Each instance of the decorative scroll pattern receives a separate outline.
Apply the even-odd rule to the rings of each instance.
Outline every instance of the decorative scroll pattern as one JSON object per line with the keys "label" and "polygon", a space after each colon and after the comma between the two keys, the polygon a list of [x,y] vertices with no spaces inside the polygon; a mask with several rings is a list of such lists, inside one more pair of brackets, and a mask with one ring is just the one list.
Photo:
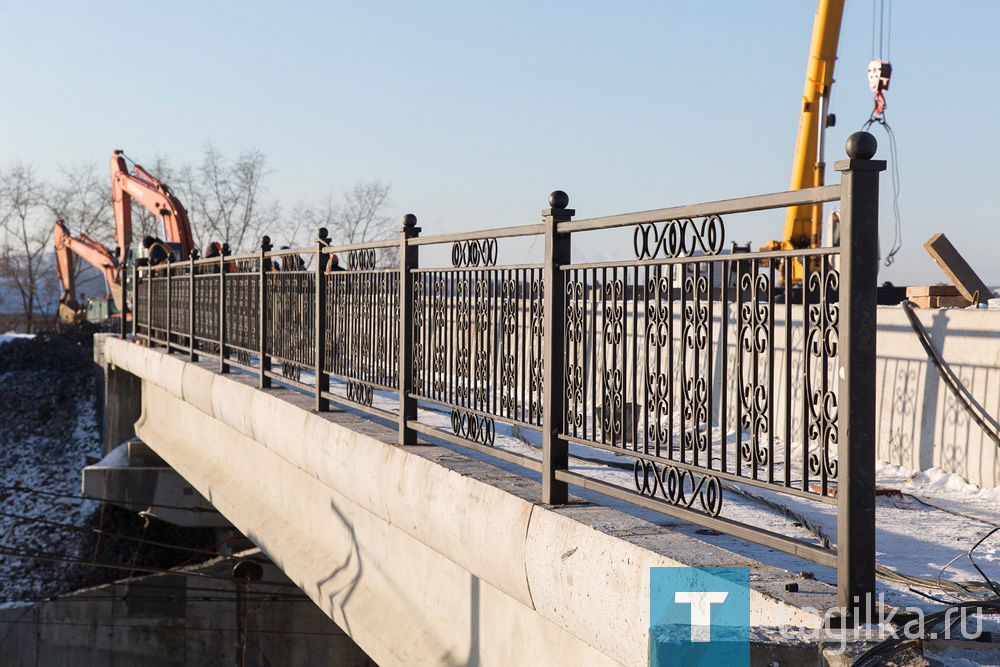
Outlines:
{"label": "decorative scroll pattern", "polygon": [[610,438],[612,444],[623,442],[624,402],[624,372],[618,361],[624,341],[624,282],[620,279],[613,279],[604,283],[602,308],[603,330],[603,363],[602,427],[606,439]]}
{"label": "decorative scroll pattern", "polygon": [[470,410],[530,426],[541,426],[543,396],[543,282],[538,268],[473,268],[418,270],[414,277],[414,394],[458,410]]}
{"label": "decorative scroll pattern", "polygon": [[371,406],[373,401],[373,390],[372,386],[362,382],[354,380],[349,380],[346,384],[346,397],[350,400],[363,405]]}
{"label": "decorative scroll pattern", "polygon": [[700,264],[694,264],[684,277],[683,288],[686,302],[683,307],[682,342],[684,348],[681,355],[683,380],[682,389],[682,417],[684,424],[684,446],[686,450],[695,450],[694,462],[698,462],[697,452],[706,452],[708,448],[709,402],[708,378],[710,371],[711,346],[709,336],[710,319],[709,306],[709,285],[708,278]]}
{"label": "decorative scroll pattern", "polygon": [[700,504],[701,510],[711,516],[718,516],[722,508],[722,489],[720,481],[717,476],[696,473],[689,469],[668,465],[659,465],[655,462],[643,459],[636,459],[634,466],[634,479],[636,488],[641,495],[652,497],[660,497],[675,506],[691,509],[697,500]]}
{"label": "decorative scroll pattern", "polygon": [[497,239],[487,239],[458,241],[452,244],[451,260],[453,267],[466,267],[495,266],[497,259]]}
{"label": "decorative scroll pattern", "polygon": [[[219,273],[203,275],[196,275],[194,279],[194,295],[196,316],[195,321],[195,331],[196,343],[200,349],[217,351],[219,336],[219,288],[220,278]],[[207,346],[205,340],[210,341]]]}
{"label": "decorative scroll pattern", "polygon": [[672,316],[666,299],[671,289],[671,277],[660,275],[660,268],[656,267],[656,274],[647,280],[644,306],[645,320],[645,357],[647,361],[647,370],[645,374],[647,439],[655,444],[655,452],[659,454],[661,446],[670,441],[669,420],[671,413],[670,388],[671,379],[659,361],[671,354]]}
{"label": "decorative scroll pattern", "polygon": [[[170,323],[172,331],[186,333],[190,332],[190,291],[191,280],[189,275],[173,275],[170,281]],[[179,342],[187,337],[183,335],[179,337],[175,332],[173,336],[174,342]]]}
{"label": "decorative scroll pattern", "polygon": [[741,426],[751,439],[741,444],[740,456],[743,461],[754,466],[768,466],[770,459],[770,452],[767,445],[770,428],[770,374],[773,369],[768,359],[768,352],[771,348],[769,325],[772,313],[769,303],[771,284],[768,274],[744,272],[740,275],[739,288],[746,296],[746,302],[740,307],[738,336],[739,354],[738,360],[740,384],[738,396],[741,410]]}
{"label": "decorative scroll pattern", "polygon": [[376,266],[376,250],[372,248],[357,250],[348,252],[348,268],[352,271],[368,271],[375,270]]}
{"label": "decorative scroll pattern", "polygon": [[225,334],[227,345],[249,351],[259,350],[258,322],[259,318],[259,275],[252,273],[225,274],[226,285],[225,322],[226,328]]}
{"label": "decorative scroll pattern", "polygon": [[839,290],[839,272],[829,267],[828,262],[824,261],[821,270],[809,274],[807,288],[814,302],[809,306],[808,315],[809,332],[806,343],[805,381],[808,404],[808,443],[817,451],[811,451],[808,458],[809,474],[814,477],[820,477],[824,482],[836,479],[838,475],[838,465],[831,450],[836,447],[838,440],[838,408],[837,395],[830,384],[831,360],[837,356],[838,346],[839,304],[835,297]]}
{"label": "decorative scroll pattern", "polygon": [[399,282],[397,272],[381,270],[368,271],[343,271],[323,275],[326,305],[326,349],[324,353],[324,370],[330,374],[392,390],[398,386],[399,304]]}
{"label": "decorative scroll pattern", "polygon": [[658,229],[654,223],[643,223],[635,226],[633,236],[633,245],[636,258],[641,260],[655,259],[662,253],[666,257],[672,258],[692,256],[699,251],[709,255],[717,255],[722,251],[725,240],[725,227],[721,217],[713,215],[705,217],[698,224],[689,218],[667,221]]}
{"label": "decorative scroll pattern", "polygon": [[465,412],[454,409],[451,412],[451,420],[452,430],[455,435],[488,446],[493,446],[495,442],[495,424],[494,419],[480,415]]}
{"label": "decorative scroll pattern", "polygon": [[427,323],[425,317],[426,306],[425,289],[425,282],[417,280],[413,284],[413,353],[412,357],[413,371],[413,382],[416,387],[423,387],[426,383],[426,368],[425,364],[426,350],[424,342]]}
{"label": "decorative scroll pattern", "polygon": [[[514,351],[514,345],[509,345],[502,353],[500,364],[500,412],[509,414],[515,409],[518,374],[519,369]],[[502,331],[508,341],[517,334],[518,324],[517,318],[519,313],[518,280],[508,279],[501,282],[501,323]]]}
{"label": "decorative scroll pattern", "polygon": [[313,349],[315,322],[315,273],[300,271],[282,271],[267,274],[268,325],[267,342],[267,353],[281,360],[284,376],[297,381],[302,367],[313,367],[315,362]]}

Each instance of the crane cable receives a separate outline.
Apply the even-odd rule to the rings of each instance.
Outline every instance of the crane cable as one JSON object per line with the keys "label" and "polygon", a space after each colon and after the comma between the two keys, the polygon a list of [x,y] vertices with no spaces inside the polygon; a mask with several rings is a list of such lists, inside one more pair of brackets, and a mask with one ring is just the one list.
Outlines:
{"label": "crane cable", "polygon": [[[898,152],[895,134],[885,115],[886,103],[883,91],[888,91],[892,69],[891,62],[891,40],[892,0],[873,0],[872,37],[872,58],[868,67],[868,76],[870,88],[875,94],[874,108],[869,118],[862,126],[862,131],[866,131],[876,122],[884,128],[889,139],[891,168],[890,172],[893,194],[894,239],[884,261],[885,266],[891,266],[902,245],[902,227],[899,206],[900,180],[898,162]],[[878,36],[878,50],[874,47]]]}

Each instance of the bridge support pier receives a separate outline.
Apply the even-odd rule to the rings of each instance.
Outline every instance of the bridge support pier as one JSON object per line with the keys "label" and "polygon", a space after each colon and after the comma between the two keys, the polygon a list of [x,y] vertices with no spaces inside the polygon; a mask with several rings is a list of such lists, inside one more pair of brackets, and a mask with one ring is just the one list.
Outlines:
{"label": "bridge support pier", "polygon": [[135,423],[141,416],[141,394],[142,382],[140,378],[106,360],[104,356],[104,338],[113,337],[109,334],[96,334],[94,338],[94,360],[97,367],[95,371],[98,424],[102,446],[102,454],[106,455],[122,443],[135,436]]}

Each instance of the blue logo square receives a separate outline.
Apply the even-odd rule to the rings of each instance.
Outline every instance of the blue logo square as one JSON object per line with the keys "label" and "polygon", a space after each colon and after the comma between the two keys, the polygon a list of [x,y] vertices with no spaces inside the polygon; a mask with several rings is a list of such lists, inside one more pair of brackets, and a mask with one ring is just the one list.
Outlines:
{"label": "blue logo square", "polygon": [[739,567],[722,568],[664,567],[650,569],[650,640],[649,661],[650,667],[665,667],[675,665],[691,665],[735,667],[749,662],[751,650],[750,606],[751,590],[748,584],[751,568]]}

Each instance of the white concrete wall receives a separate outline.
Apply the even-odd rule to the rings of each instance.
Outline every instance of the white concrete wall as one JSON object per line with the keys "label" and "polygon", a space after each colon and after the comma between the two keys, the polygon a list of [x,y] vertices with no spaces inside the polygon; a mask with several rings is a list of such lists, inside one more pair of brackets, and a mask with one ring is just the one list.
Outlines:
{"label": "white concrete wall", "polygon": [[[446,664],[647,665],[650,566],[757,566],[761,579],[754,605],[756,624],[774,625],[787,574],[692,539],[651,529],[649,524],[600,507],[548,508],[534,503],[538,486],[432,446],[401,448],[361,432],[370,427],[342,425],[353,416],[312,414],[306,398],[282,389],[260,391],[243,381],[125,341],[107,340],[106,359],[143,379],[143,413],[136,432],[272,559],[380,665]],[[830,586],[804,581],[794,603],[822,608],[831,598]],[[815,627],[819,618],[785,608],[785,623]],[[484,470],[492,471],[497,483],[483,482]],[[632,540],[615,521],[636,531]]]}
{"label": "white concrete wall", "polygon": [[[997,446],[969,416],[928,359],[901,308],[880,308],[878,314],[878,458],[917,470],[937,467],[961,475],[971,482],[989,488],[1000,486],[1000,458]],[[1000,317],[999,310],[917,309],[917,314],[939,354],[968,391],[967,396],[989,416],[989,423],[995,432],[1000,432]]]}

